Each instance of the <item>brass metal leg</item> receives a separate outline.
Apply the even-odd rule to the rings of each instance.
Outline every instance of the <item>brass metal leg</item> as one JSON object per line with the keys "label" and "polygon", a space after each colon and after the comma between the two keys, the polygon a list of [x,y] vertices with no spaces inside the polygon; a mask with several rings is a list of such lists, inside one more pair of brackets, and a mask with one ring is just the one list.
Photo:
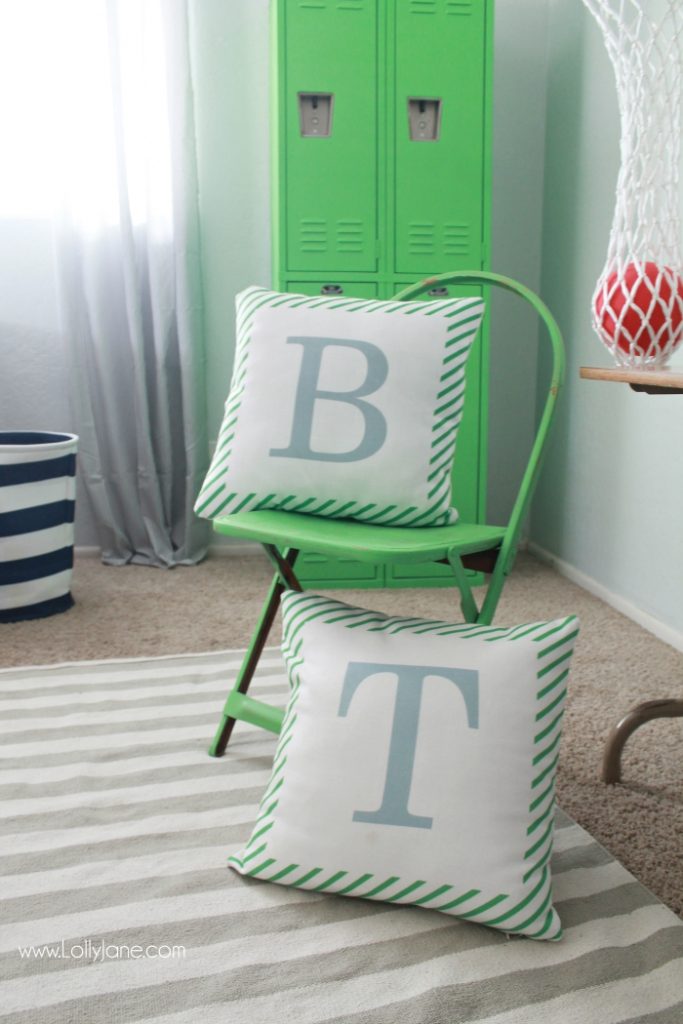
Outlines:
{"label": "brass metal leg", "polygon": [[602,776],[604,782],[608,784],[618,783],[621,779],[621,753],[628,738],[635,730],[648,721],[658,718],[671,717],[683,717],[683,700],[675,699],[661,699],[644,702],[631,709],[613,729],[606,743],[603,757]]}

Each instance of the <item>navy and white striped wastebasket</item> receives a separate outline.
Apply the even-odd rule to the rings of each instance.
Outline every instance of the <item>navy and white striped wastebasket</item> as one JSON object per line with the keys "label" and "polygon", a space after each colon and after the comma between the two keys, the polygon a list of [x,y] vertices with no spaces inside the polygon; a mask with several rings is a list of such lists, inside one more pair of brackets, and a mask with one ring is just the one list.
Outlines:
{"label": "navy and white striped wastebasket", "polygon": [[73,546],[77,434],[28,431],[0,432],[0,623],[43,617],[67,610],[74,604],[70,591],[73,563]]}

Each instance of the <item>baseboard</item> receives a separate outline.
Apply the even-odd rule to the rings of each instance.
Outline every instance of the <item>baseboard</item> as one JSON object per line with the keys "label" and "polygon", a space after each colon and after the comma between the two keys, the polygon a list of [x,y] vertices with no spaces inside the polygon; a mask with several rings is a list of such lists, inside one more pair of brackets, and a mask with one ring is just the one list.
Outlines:
{"label": "baseboard", "polygon": [[615,609],[650,632],[658,638],[683,653],[683,633],[655,618],[636,605],[610,590],[596,580],[532,541],[528,545],[528,550],[541,561],[553,567],[557,572]]}

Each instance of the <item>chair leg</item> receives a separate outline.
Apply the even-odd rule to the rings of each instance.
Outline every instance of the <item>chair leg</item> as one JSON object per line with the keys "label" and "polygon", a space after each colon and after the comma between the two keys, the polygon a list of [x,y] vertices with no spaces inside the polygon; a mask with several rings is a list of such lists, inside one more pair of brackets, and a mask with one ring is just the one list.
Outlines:
{"label": "chair leg", "polygon": [[495,613],[502,591],[506,576],[504,570],[502,561],[499,555],[499,563],[497,563],[491,576],[477,621],[479,623],[483,625],[489,625],[492,623]]}
{"label": "chair leg", "polygon": [[[236,709],[230,706],[242,702],[234,695],[246,695],[276,616],[282,594],[286,588],[280,573],[276,573],[271,582],[267,596],[262,609],[261,616],[255,630],[232,689],[229,694],[222,712],[221,720],[209,750],[210,756],[219,757],[224,754],[237,718],[231,711]],[[281,714],[275,710],[264,707],[258,723],[275,732],[279,731],[279,721]],[[291,571],[299,551],[291,550],[285,554],[284,561]],[[256,716],[249,715],[249,720],[258,720],[258,711]]]}
{"label": "chair leg", "polygon": [[462,558],[454,552],[449,552],[448,557],[461,597],[461,609],[466,622],[484,625],[490,625],[493,619],[506,577],[505,565],[508,561],[499,554],[495,562],[481,607],[477,606]]}
{"label": "chair leg", "polygon": [[462,563],[461,557],[453,552],[448,552],[448,559],[454,574],[457,586],[460,592],[461,604],[461,610],[466,622],[471,623],[479,622],[479,613],[465,569]]}

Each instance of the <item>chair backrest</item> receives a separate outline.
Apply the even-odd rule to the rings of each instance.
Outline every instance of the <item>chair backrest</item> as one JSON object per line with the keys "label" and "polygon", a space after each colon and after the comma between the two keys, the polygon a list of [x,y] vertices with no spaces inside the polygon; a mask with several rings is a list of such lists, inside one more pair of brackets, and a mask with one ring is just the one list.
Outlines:
{"label": "chair backrest", "polygon": [[561,332],[551,313],[539,297],[525,286],[514,280],[494,273],[482,271],[456,271],[428,278],[402,290],[394,297],[398,300],[413,300],[437,287],[455,284],[481,286],[485,289],[492,286],[511,292],[527,302],[534,310],[545,326],[551,347],[551,372],[544,407],[539,421],[531,450],[511,512],[504,541],[499,556],[502,572],[506,575],[515,554],[520,534],[538,478],[551,424],[554,416],[558,394],[564,380],[565,364],[565,351]]}

